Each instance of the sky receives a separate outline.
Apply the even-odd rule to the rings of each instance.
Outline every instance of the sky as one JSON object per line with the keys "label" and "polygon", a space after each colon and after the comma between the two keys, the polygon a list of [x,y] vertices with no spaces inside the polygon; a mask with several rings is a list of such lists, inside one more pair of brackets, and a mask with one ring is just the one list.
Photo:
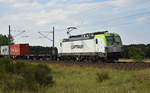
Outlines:
{"label": "sky", "polygon": [[15,43],[28,43],[33,46],[37,45],[42,46],[52,46],[52,36],[51,32],[54,25],[55,29],[55,45],[57,45],[60,39],[68,37],[67,32],[67,27],[77,27],[77,29],[72,31],[70,34],[73,35],[101,31],[107,31],[120,34],[124,45],[135,44],[150,44],[150,0],[0,0],[0,34],[8,35],[8,25],[12,26],[11,27],[11,33],[14,38]]}

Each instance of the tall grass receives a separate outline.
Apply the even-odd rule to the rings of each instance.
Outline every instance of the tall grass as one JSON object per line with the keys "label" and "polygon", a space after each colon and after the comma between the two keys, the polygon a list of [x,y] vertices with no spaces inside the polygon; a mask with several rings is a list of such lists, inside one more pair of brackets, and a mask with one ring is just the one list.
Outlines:
{"label": "tall grass", "polygon": [[97,81],[101,83],[102,82],[106,80],[110,79],[110,77],[108,73],[106,72],[100,72],[102,73],[97,73]]}
{"label": "tall grass", "polygon": [[[0,61],[0,63],[3,68],[7,67],[11,67],[8,69],[1,69],[0,74],[0,86],[0,93],[149,93],[150,89],[150,69],[141,70],[133,71],[113,70],[111,69],[91,68],[74,66],[67,67],[58,65],[52,65],[46,66],[48,65],[35,64],[20,62],[21,61],[17,62],[8,63],[5,67],[3,62],[1,63]],[[12,69],[14,70],[9,70]]]}
{"label": "tall grass", "polygon": [[150,89],[150,85],[149,87],[150,81],[150,71],[149,69],[141,71],[126,71],[118,70],[106,69],[92,68],[80,67],[76,66],[70,67],[64,67],[57,65],[53,66],[50,67],[54,70],[53,71],[54,78],[56,82],[56,86],[48,89],[46,93],[149,93]]}
{"label": "tall grass", "polygon": [[7,57],[6,58],[0,59],[0,89],[5,93],[12,93],[13,91],[16,92],[18,91],[18,93],[24,91],[33,92],[37,92],[44,88],[48,86],[53,86],[54,83],[53,78],[51,73],[51,69],[46,65],[41,64],[37,64],[37,65],[26,62],[16,61],[16,62]]}

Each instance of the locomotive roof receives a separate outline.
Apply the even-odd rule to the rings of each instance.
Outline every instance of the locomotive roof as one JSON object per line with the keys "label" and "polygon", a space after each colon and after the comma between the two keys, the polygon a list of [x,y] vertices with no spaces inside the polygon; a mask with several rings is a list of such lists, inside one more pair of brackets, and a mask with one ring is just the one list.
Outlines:
{"label": "locomotive roof", "polygon": [[104,34],[108,32],[109,31],[102,31],[104,32],[99,32],[87,33],[79,35],[75,35],[68,37],[71,38],[76,38],[89,36],[93,36],[99,34]]}
{"label": "locomotive roof", "polygon": [[108,32],[109,31],[105,31],[101,32],[97,32],[89,33],[78,35],[71,36],[67,39],[64,39],[63,42],[74,41],[82,40],[93,39],[95,35],[102,34],[104,34]]}

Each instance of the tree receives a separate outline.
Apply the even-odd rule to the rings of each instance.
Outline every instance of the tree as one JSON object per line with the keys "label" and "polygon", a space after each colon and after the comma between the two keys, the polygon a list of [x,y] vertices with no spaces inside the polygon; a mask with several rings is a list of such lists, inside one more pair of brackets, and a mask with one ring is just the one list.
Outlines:
{"label": "tree", "polygon": [[131,58],[136,62],[143,62],[145,55],[144,51],[140,48],[139,48],[132,46],[133,47],[129,47],[128,50],[128,54],[130,58]]}
{"label": "tree", "polygon": [[[0,46],[4,45],[8,45],[8,37],[5,35],[0,34]],[[14,41],[13,36],[10,36],[10,44],[14,44]]]}
{"label": "tree", "polygon": [[149,58],[150,58],[150,44],[148,45],[147,45],[146,50],[145,54],[146,52],[146,57]]}
{"label": "tree", "polygon": [[121,48],[123,49],[122,56],[122,58],[129,58],[128,51],[128,47],[130,46],[125,45]]}

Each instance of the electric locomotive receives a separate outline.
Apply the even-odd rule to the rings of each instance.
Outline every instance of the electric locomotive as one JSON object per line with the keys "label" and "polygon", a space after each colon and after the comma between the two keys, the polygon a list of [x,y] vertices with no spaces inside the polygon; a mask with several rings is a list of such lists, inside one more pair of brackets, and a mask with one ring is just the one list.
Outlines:
{"label": "electric locomotive", "polygon": [[104,60],[116,60],[121,57],[122,47],[122,42],[120,37],[119,34],[115,33],[108,33],[108,31],[104,31],[102,32],[96,32],[83,34],[79,35],[69,36],[69,38],[64,39],[60,40],[58,48],[58,56],[59,60],[76,60],[80,61],[89,60],[95,61]]}

